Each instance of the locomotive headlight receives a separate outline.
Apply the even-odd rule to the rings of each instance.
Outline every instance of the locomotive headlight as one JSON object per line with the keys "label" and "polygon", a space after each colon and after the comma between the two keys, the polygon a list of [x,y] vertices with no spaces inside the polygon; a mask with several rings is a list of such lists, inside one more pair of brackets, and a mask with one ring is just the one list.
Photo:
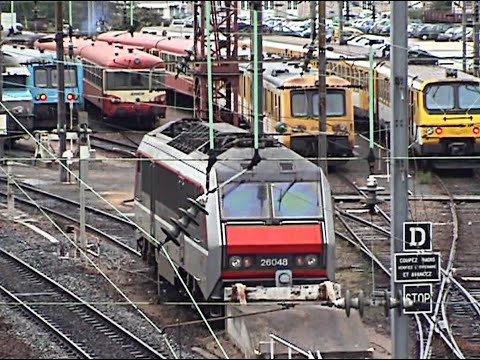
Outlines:
{"label": "locomotive headlight", "polygon": [[243,260],[243,266],[244,268],[248,268],[252,267],[253,263],[253,258],[249,257],[244,257]]}
{"label": "locomotive headlight", "polygon": [[317,265],[318,263],[318,257],[315,255],[307,255],[305,258],[306,265],[309,267],[313,267]]}
{"label": "locomotive headlight", "polygon": [[232,256],[231,258],[230,256],[229,263],[230,267],[236,269],[240,268],[242,264],[242,260],[241,257],[237,256]]}
{"label": "locomotive headlight", "polygon": [[335,126],[335,131],[341,133],[346,133],[347,131],[347,126],[343,124],[339,124]]}
{"label": "locomotive headlight", "polygon": [[427,129],[427,135],[432,135],[434,133],[434,129],[430,127],[428,128]]}
{"label": "locomotive headlight", "polygon": [[17,106],[13,108],[12,111],[12,112],[16,114],[20,114],[24,112],[24,107],[22,106]]}
{"label": "locomotive headlight", "polygon": [[295,258],[295,262],[296,266],[302,267],[305,266],[305,257],[303,256],[298,256]]}

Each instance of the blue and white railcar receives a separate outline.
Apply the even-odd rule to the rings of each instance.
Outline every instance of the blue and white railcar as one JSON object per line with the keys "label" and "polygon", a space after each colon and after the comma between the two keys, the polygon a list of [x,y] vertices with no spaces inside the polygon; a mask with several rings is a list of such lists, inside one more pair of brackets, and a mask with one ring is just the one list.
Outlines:
{"label": "blue and white railcar", "polygon": [[[13,45],[14,46],[4,46],[3,53],[12,55],[21,64],[26,66],[30,72],[31,76],[27,79],[27,85],[33,98],[35,119],[34,130],[51,130],[57,127],[58,83],[56,54],[53,52],[42,51]],[[70,124],[70,119],[74,124],[76,122],[78,111],[83,108],[83,65],[74,59],[72,61],[68,56],[65,60],[65,96],[64,100],[67,105],[67,124]]]}

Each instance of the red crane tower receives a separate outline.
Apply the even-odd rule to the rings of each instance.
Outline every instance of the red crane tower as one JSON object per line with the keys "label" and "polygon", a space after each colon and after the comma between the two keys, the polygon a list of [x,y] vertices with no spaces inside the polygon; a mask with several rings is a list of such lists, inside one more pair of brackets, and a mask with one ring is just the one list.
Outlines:
{"label": "red crane tower", "polygon": [[[207,51],[211,51],[213,83],[214,122],[227,122],[239,126],[238,100],[239,96],[239,79],[240,75],[238,61],[238,1],[211,1],[211,17],[207,19],[205,1],[194,1],[194,35],[195,43],[193,52],[194,60],[193,72],[195,93],[195,116],[200,119],[208,120],[208,88],[207,65]],[[207,49],[207,20],[211,23],[211,49]]]}

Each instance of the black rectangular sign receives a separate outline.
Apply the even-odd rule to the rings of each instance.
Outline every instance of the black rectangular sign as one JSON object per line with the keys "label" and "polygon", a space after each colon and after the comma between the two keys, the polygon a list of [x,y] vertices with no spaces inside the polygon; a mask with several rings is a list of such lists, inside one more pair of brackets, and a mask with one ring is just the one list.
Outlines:
{"label": "black rectangular sign", "polygon": [[405,298],[409,299],[413,302],[413,306],[408,308],[404,308],[404,314],[415,314],[424,313],[428,314],[432,313],[433,307],[433,299],[432,284],[403,284],[403,293]]}
{"label": "black rectangular sign", "polygon": [[395,282],[435,282],[440,281],[440,253],[434,253],[420,254],[414,253],[399,253],[395,255],[395,261],[394,278]]}

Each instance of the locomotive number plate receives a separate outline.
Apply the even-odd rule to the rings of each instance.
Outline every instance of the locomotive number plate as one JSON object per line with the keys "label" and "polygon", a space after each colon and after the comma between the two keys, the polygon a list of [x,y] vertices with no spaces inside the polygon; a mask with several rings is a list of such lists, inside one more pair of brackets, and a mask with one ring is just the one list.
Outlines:
{"label": "locomotive number plate", "polygon": [[288,267],[290,263],[289,258],[286,256],[269,256],[267,257],[263,257],[259,259],[258,260],[258,264],[261,268],[278,267]]}

